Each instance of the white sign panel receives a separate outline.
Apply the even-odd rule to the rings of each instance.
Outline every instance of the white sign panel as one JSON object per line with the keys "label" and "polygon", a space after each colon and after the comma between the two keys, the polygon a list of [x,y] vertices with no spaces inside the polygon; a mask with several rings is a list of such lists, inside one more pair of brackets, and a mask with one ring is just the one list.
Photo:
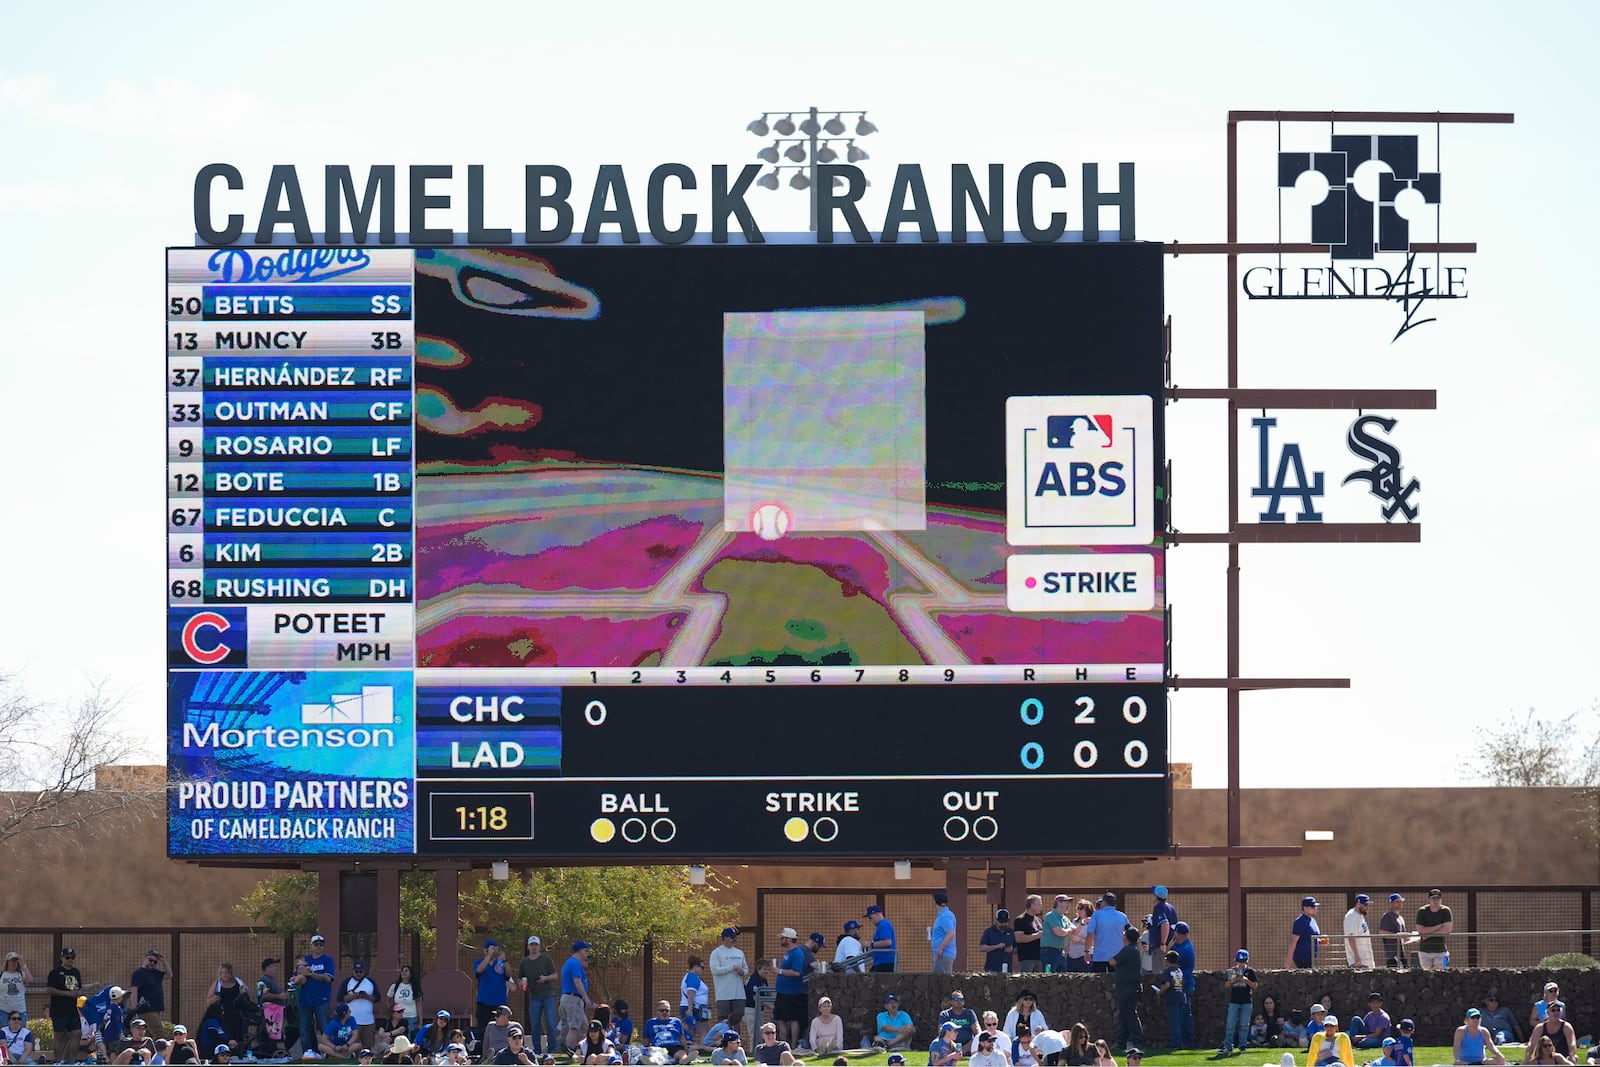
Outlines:
{"label": "white sign panel", "polygon": [[1007,486],[1007,541],[1013,546],[1147,545],[1154,536],[1155,445],[1153,403],[1149,396],[1033,396],[1008,398],[1006,406]]}

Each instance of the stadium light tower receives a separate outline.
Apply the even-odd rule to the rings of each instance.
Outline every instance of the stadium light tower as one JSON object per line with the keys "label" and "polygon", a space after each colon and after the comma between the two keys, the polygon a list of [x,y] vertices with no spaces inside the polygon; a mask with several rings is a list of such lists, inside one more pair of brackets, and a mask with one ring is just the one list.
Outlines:
{"label": "stadium light tower", "polygon": [[[745,128],[754,135],[766,139],[771,132],[779,135],[766,147],[756,153],[757,157],[773,165],[773,170],[762,176],[756,184],[773,191],[780,187],[780,170],[791,169],[796,172],[789,182],[792,188],[808,190],[810,205],[810,230],[816,231],[818,223],[818,163],[831,163],[839,157],[841,144],[849,164],[869,159],[867,153],[856,145],[856,140],[877,132],[877,127],[869,121],[865,110],[854,109],[833,110],[832,117],[822,122],[821,117],[832,109],[811,108],[791,111],[765,111]],[[843,115],[857,115],[853,136],[846,136],[848,129]],[[780,155],[792,160],[794,164],[779,164]],[[795,113],[806,116],[797,124],[794,120]],[[781,117],[769,123],[773,115]]]}

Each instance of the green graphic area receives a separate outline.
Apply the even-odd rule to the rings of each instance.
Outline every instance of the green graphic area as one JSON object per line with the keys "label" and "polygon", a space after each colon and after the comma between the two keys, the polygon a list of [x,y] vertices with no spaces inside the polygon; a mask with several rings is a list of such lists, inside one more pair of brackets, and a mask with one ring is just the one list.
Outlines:
{"label": "green graphic area", "polygon": [[922,658],[883,605],[814,566],[799,564],[723,559],[708,570],[702,583],[706,590],[727,595],[727,610],[719,633],[706,658],[708,666],[841,665],[921,662]]}

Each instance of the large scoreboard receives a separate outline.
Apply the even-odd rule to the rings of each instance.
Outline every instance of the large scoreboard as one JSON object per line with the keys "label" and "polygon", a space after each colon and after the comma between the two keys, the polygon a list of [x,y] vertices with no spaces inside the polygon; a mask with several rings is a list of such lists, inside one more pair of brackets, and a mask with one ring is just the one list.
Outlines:
{"label": "large scoreboard", "polygon": [[[635,861],[718,858],[1152,853],[1170,845],[1165,654],[1162,268],[1159,245],[1136,243],[818,245],[802,239],[744,245],[377,248],[173,248],[166,253],[169,854],[194,858],[381,854]],[[1061,811],[1113,812],[1112,818],[1060,818]]]}

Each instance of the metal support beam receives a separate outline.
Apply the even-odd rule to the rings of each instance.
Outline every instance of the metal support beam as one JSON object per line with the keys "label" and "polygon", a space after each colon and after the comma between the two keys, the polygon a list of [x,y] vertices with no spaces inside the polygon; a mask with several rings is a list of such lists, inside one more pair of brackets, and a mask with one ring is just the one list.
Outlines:
{"label": "metal support beam", "polygon": [[1284,689],[1349,689],[1351,682],[1349,678],[1192,678],[1173,676],[1168,680],[1168,687],[1173,689],[1190,688],[1222,688],[1240,691],[1254,691]]}
{"label": "metal support beam", "polygon": [[[1287,523],[1283,524],[1234,524],[1230,531],[1196,533],[1174,530],[1167,531],[1168,545],[1191,544],[1228,544],[1236,548],[1240,544],[1379,543],[1420,543],[1422,525],[1413,523],[1394,524]],[[1235,566],[1234,557],[1230,556],[1230,566]]]}
{"label": "metal support beam", "polygon": [[1198,388],[1170,388],[1166,393],[1168,400],[1230,400],[1243,409],[1353,410],[1366,409],[1431,410],[1437,409],[1437,391],[1417,389],[1275,389]]}

